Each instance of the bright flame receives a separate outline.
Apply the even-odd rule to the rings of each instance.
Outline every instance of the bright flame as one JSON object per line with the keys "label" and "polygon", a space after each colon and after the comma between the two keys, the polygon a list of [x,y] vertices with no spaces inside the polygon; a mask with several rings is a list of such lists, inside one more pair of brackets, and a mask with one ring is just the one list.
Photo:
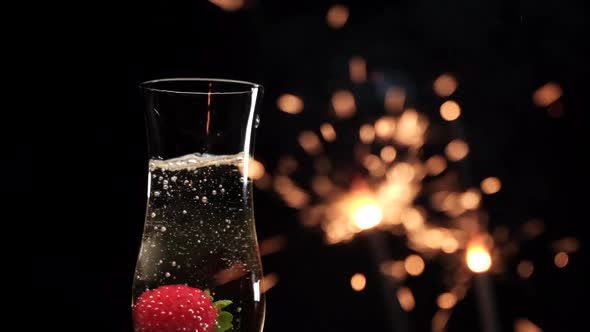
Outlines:
{"label": "bright flame", "polygon": [[344,90],[340,90],[335,92],[332,96],[332,105],[335,113],[338,117],[343,118],[350,118],[354,114],[356,110],[356,106],[354,96],[350,91]]}
{"label": "bright flame", "polygon": [[500,180],[496,177],[488,177],[481,182],[480,186],[483,193],[488,194],[493,194],[498,192],[501,188],[501,184]]}
{"label": "bright flame", "polygon": [[335,5],[329,8],[327,13],[326,18],[327,23],[331,28],[336,29],[342,28],[346,23],[348,19],[349,15],[349,11],[347,7],[342,5]]}
{"label": "bright flame", "polygon": [[367,198],[361,198],[356,201],[352,203],[353,211],[353,217],[354,223],[359,229],[364,230],[377,226],[381,221],[383,217],[382,210],[373,199]]}
{"label": "bright flame", "polygon": [[365,82],[367,78],[366,65],[366,60],[361,57],[352,57],[349,63],[350,78],[352,82],[357,83],[361,83]]}
{"label": "bright flame", "polygon": [[454,93],[457,88],[458,83],[456,79],[452,75],[448,74],[443,74],[434,81],[433,88],[436,94],[441,97],[447,97]]}
{"label": "bright flame", "polygon": [[298,114],[303,110],[304,104],[301,98],[295,95],[291,94],[283,94],[278,98],[277,103],[277,107],[282,111],[286,113],[293,114]]}
{"label": "bright flame", "polygon": [[450,100],[445,102],[440,106],[440,114],[443,119],[447,121],[453,121],[459,118],[459,117],[461,113],[461,109],[460,106],[454,101]]}
{"label": "bright flame", "polygon": [[358,291],[356,292],[361,291],[365,288],[366,284],[366,278],[364,275],[360,273],[355,273],[351,278],[350,283],[353,290]]}
{"label": "bright flame", "polygon": [[415,306],[415,300],[413,295],[411,291],[408,287],[400,287],[397,292],[397,297],[401,307],[404,311],[408,312],[413,310]]}
{"label": "bright flame", "polygon": [[473,244],[468,247],[466,257],[467,265],[471,271],[477,273],[481,273],[487,271],[491,266],[492,262],[490,254],[484,246],[480,244]]}

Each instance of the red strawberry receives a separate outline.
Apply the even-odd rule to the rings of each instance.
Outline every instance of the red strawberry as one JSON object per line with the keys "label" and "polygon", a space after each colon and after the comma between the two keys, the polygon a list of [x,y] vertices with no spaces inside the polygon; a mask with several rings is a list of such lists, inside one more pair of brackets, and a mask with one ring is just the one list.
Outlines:
{"label": "red strawberry", "polygon": [[135,332],[175,332],[179,331],[202,332],[212,332],[215,328],[217,316],[217,311],[209,296],[202,290],[183,285],[166,285],[155,289],[144,292],[138,299],[133,309],[134,327]]}

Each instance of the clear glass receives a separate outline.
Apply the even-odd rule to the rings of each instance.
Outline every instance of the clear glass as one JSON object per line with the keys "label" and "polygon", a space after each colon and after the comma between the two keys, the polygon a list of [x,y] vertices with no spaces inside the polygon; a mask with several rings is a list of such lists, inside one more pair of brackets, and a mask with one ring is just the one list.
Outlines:
{"label": "clear glass", "polygon": [[145,96],[147,133],[150,159],[149,170],[147,208],[142,242],[134,278],[132,305],[135,332],[162,332],[175,331],[208,332],[233,331],[238,332],[261,332],[264,320],[264,297],[260,288],[262,273],[255,228],[252,197],[252,181],[247,177],[249,161],[253,153],[254,135],[259,119],[257,113],[263,90],[260,85],[248,82],[213,79],[166,79],[142,83],[140,87]]}

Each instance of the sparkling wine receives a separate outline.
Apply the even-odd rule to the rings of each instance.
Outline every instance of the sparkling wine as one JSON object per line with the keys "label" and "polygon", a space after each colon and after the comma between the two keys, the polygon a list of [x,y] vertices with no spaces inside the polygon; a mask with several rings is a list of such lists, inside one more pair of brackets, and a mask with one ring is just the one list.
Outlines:
{"label": "sparkling wine", "polygon": [[168,160],[151,160],[149,170],[149,193],[144,232],[134,280],[133,295],[134,304],[143,292],[165,285],[184,285],[209,291],[215,299],[232,300],[232,304],[224,309],[233,315],[233,331],[248,332],[261,332],[264,316],[264,297],[259,290],[262,276],[260,260],[257,246],[253,212],[251,204],[252,187],[251,180],[243,176],[244,154],[221,156],[193,154]]}

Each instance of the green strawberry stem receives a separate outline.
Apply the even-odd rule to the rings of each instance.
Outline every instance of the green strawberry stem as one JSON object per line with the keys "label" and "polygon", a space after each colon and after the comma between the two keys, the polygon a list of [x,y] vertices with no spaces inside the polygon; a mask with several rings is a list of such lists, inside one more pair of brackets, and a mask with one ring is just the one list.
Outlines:
{"label": "green strawberry stem", "polygon": [[211,294],[210,290],[205,290],[205,292],[209,297],[214,306],[218,313],[216,321],[215,332],[224,332],[233,328],[232,320],[233,322],[233,316],[230,312],[224,311],[222,309],[234,303],[230,300],[221,300],[215,301]]}

